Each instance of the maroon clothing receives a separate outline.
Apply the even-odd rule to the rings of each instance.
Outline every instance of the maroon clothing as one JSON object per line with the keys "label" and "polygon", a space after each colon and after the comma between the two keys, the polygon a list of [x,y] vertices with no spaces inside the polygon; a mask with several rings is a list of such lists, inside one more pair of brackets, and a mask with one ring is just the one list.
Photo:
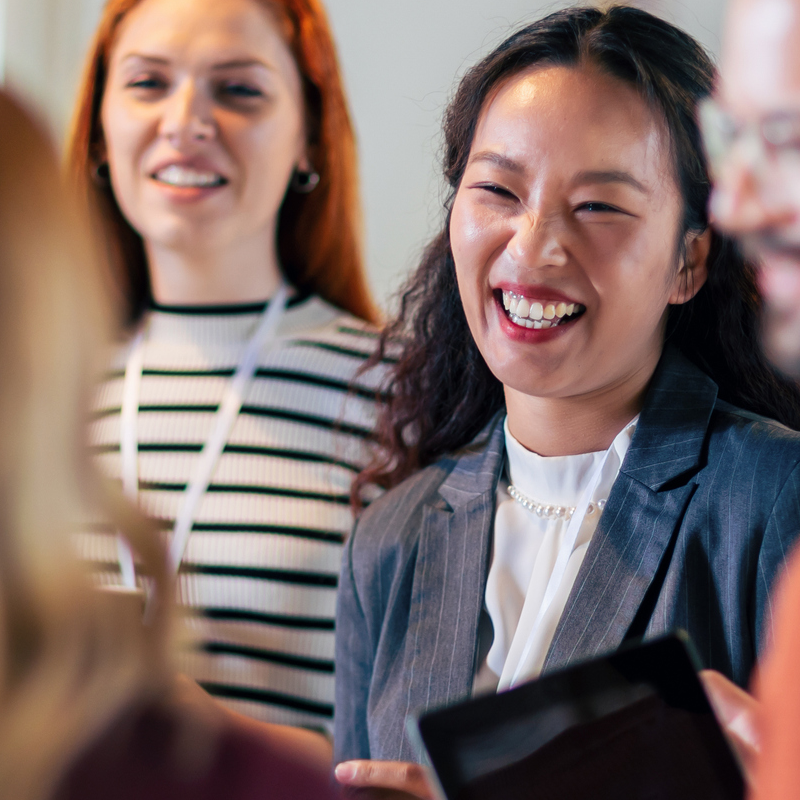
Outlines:
{"label": "maroon clothing", "polygon": [[153,705],[123,715],[81,756],[58,787],[54,800],[175,800],[312,800],[332,800],[338,796],[329,776],[309,769],[283,752],[277,752],[262,740],[232,727],[223,728],[214,734],[194,731],[165,707]]}

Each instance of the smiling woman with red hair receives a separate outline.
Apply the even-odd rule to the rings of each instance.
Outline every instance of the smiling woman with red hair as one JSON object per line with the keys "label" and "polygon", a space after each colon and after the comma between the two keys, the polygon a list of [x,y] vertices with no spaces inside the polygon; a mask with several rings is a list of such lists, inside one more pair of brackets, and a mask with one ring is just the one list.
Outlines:
{"label": "smiling woman with red hair", "polygon": [[[197,646],[184,654],[183,670],[232,707],[261,720],[319,728],[329,726],[333,713],[333,620],[342,543],[353,522],[347,499],[352,478],[367,462],[378,373],[352,379],[374,347],[370,323],[377,319],[362,267],[354,139],[328,23],[317,0],[113,0],[105,7],[82,87],[69,153],[70,175],[96,216],[112,269],[109,278],[130,323],[130,342],[121,349],[100,392],[91,436],[101,463],[172,535],[171,552],[181,604],[191,611]],[[111,582],[135,583],[135,566],[108,526],[99,525],[83,537],[83,551]]]}

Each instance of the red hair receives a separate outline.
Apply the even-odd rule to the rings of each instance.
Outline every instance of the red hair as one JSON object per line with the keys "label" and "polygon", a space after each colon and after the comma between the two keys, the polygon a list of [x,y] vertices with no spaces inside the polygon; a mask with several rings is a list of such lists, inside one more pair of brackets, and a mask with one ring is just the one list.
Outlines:
{"label": "red hair", "polygon": [[[378,315],[365,278],[361,248],[361,224],[355,139],[340,74],[335,47],[326,14],[319,0],[256,0],[278,18],[285,39],[295,59],[303,84],[310,161],[321,177],[318,186],[308,194],[288,191],[280,211],[277,236],[278,256],[287,279],[301,291],[318,294],[331,303],[365,320],[377,321]],[[68,146],[68,166],[76,188],[101,223],[114,284],[131,321],[139,318],[150,300],[150,291],[146,258],[142,239],[122,214],[109,184],[95,178],[103,159],[103,134],[100,116],[111,53],[121,21],[142,0],[109,0],[105,7],[88,57]]]}

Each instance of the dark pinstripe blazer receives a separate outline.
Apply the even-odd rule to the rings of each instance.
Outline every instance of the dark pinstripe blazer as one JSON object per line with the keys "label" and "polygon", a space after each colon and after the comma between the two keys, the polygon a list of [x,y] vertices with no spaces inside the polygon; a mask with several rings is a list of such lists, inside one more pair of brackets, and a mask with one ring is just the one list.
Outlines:
{"label": "dark pinstripe blazer", "polygon": [[[769,625],[771,585],[800,526],[800,434],[718,400],[716,384],[674,350],[667,349],[655,373],[634,437],[566,605],[545,662],[545,671],[618,647],[628,636],[654,636],[679,626],[689,632],[705,665],[723,672],[739,684],[746,683]],[[352,758],[414,760],[415,754],[405,736],[404,723],[408,711],[440,705],[470,695],[477,657],[478,627],[488,571],[497,485],[505,457],[501,415],[467,449],[418,473],[368,507],[349,542],[342,569],[337,617],[335,750],[337,761]]]}

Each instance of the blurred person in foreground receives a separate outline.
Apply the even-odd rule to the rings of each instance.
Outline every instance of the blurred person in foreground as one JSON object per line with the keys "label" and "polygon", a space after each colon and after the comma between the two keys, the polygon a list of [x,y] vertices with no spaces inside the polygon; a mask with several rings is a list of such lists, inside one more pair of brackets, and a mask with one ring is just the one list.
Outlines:
{"label": "blurred person in foreground", "polygon": [[[300,766],[289,749],[207,710],[201,712],[191,698],[192,687],[177,691],[165,642],[172,596],[165,555],[152,528],[93,473],[84,443],[87,397],[98,368],[100,333],[111,329],[87,233],[61,186],[56,160],[45,137],[13,100],[0,93],[0,369],[4,378],[0,388],[0,789],[1,800],[124,798],[328,797],[328,777]],[[101,507],[127,537],[151,588],[146,625],[142,621],[142,595],[93,589],[72,551],[72,537],[87,504]]]}
{"label": "blurred person in foreground", "polygon": [[[715,99],[704,107],[702,118],[706,146],[713,166],[716,187],[711,200],[711,213],[721,228],[740,237],[743,247],[761,262],[760,284],[766,301],[765,343],[770,357],[786,374],[800,378],[800,2],[796,0],[736,0],[730,5],[723,46],[719,85]],[[760,800],[800,797],[800,681],[796,675],[800,658],[800,554],[797,550],[777,593],[773,632],[774,644],[754,687],[762,707],[753,714],[752,701],[722,687],[716,698],[727,718],[737,717],[741,730],[752,727],[749,718],[756,717],[754,744],[760,742],[761,753],[755,759],[753,795]]]}

